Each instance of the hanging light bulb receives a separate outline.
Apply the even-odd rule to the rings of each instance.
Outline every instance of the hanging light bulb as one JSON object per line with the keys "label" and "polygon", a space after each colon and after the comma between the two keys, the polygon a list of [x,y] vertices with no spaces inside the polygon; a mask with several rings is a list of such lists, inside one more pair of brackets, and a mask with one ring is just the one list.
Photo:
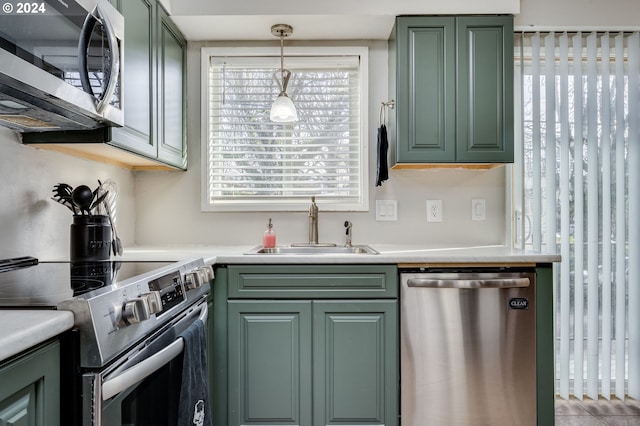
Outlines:
{"label": "hanging light bulb", "polygon": [[280,54],[281,64],[280,71],[275,74],[280,74],[280,79],[276,78],[280,86],[280,93],[271,106],[270,117],[271,121],[285,123],[298,121],[298,117],[296,108],[292,101],[288,96],[286,91],[291,74],[290,70],[284,69],[284,56],[283,52],[284,38],[292,35],[293,29],[291,26],[284,24],[278,24],[271,27],[272,34],[280,38],[281,56]]}

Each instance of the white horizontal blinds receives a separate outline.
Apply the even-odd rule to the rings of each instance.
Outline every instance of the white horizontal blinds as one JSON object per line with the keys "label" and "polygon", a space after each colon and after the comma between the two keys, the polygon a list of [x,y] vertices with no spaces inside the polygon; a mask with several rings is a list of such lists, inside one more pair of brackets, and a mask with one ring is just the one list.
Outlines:
{"label": "white horizontal blinds", "polygon": [[518,37],[517,61],[522,77],[522,105],[523,155],[519,162],[524,178],[524,212],[530,227],[530,237],[523,243],[526,248],[558,249],[564,259],[556,271],[555,307],[556,311],[556,368],[557,392],[566,399],[572,394],[578,397],[640,397],[640,310],[629,308],[640,304],[640,264],[629,259],[640,259],[640,224],[635,218],[640,217],[640,193],[634,183],[640,180],[640,40],[638,33],[526,33]]}
{"label": "white horizontal blinds", "polygon": [[298,110],[299,122],[287,124],[274,123],[268,118],[271,104],[280,91],[278,81],[274,76],[279,67],[279,58],[212,58],[209,70],[210,127],[208,159],[209,163],[209,197],[211,203],[253,203],[276,198],[283,203],[295,203],[313,196],[337,203],[354,203],[359,201],[361,194],[360,170],[363,156],[360,140],[360,92],[359,57],[285,58],[285,65],[293,74],[286,91]]}

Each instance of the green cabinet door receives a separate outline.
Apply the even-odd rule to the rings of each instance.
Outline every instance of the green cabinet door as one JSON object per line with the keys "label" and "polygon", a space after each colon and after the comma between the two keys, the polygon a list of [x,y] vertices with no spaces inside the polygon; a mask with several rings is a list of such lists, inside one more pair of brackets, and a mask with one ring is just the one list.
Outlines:
{"label": "green cabinet door", "polygon": [[159,8],[158,68],[158,127],[159,131],[158,138],[158,159],[179,168],[186,169],[186,139],[185,114],[186,110],[185,103],[185,60],[186,42],[163,8]]}
{"label": "green cabinet door", "polygon": [[0,425],[15,426],[58,426],[60,422],[60,349],[57,341],[29,352],[14,360],[0,365]]}
{"label": "green cabinet door", "polygon": [[395,77],[395,86],[391,88],[396,98],[395,136],[395,164],[438,163],[513,163],[513,16],[410,16],[397,18],[395,29],[390,41],[390,54],[396,56],[389,61],[392,66],[390,74]]}
{"label": "green cabinet door", "polygon": [[397,54],[397,116],[396,120],[397,132],[396,162],[413,163],[443,161],[453,161],[455,156],[455,20],[452,16],[447,18],[433,17],[407,17],[398,19],[396,28],[398,41]]}
{"label": "green cabinet door", "polygon": [[311,425],[311,302],[267,301],[229,301],[228,308],[228,425]]}
{"label": "green cabinet door", "polygon": [[113,128],[111,144],[176,168],[187,169],[186,147],[185,66],[186,41],[162,6],[155,0],[110,0],[125,17],[125,33],[123,75],[124,126],[120,128]]}
{"label": "green cabinet door", "polygon": [[157,149],[155,141],[155,126],[152,106],[156,104],[155,77],[155,62],[154,33],[157,6],[155,0],[116,0],[115,5],[125,18],[125,34],[122,95],[125,108],[124,126],[120,128],[113,128],[111,144],[153,158],[157,157]]}
{"label": "green cabinet door", "polygon": [[457,50],[456,142],[456,162],[497,162],[502,163],[513,162],[514,113],[513,84],[513,18],[509,16],[461,17],[456,18],[457,38]]}
{"label": "green cabinet door", "polygon": [[393,426],[397,424],[398,401],[397,360],[397,305],[395,301],[370,300],[372,301],[313,301],[313,367],[314,426],[335,425],[380,425]]}

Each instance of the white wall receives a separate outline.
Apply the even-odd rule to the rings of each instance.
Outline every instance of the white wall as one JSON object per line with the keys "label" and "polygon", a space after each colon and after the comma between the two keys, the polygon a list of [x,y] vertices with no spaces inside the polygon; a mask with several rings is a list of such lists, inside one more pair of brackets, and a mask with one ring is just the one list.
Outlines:
{"label": "white wall", "polygon": [[[340,243],[344,240],[344,220],[351,220],[354,225],[354,243],[424,243],[444,245],[455,244],[499,244],[504,241],[505,205],[505,167],[482,171],[472,170],[454,170],[390,171],[390,180],[375,188],[375,158],[376,135],[380,101],[387,100],[388,72],[387,42],[366,42],[370,49],[369,133],[370,153],[370,206],[375,206],[375,199],[398,199],[398,222],[376,222],[375,207],[364,213],[330,212],[320,212],[320,241]],[[200,48],[214,43],[190,43],[188,53],[188,114],[189,170],[185,173],[163,172],[136,172],[136,241],[141,244],[259,244],[268,219],[272,216],[279,243],[305,242],[308,237],[308,220],[305,213],[205,213],[200,211],[201,170],[200,145],[201,140],[200,99]],[[426,223],[426,199],[443,199],[444,222],[440,223]],[[487,221],[471,221],[471,198],[485,198],[487,202]]]}
{"label": "white wall", "polygon": [[52,260],[69,257],[69,228],[72,221],[72,213],[66,208],[51,200],[53,186],[57,183],[67,183],[74,187],[84,183],[94,189],[98,184],[97,179],[105,180],[110,177],[118,183],[121,194],[118,200],[118,228],[125,244],[132,244],[135,230],[133,218],[134,178],[130,171],[68,156],[63,154],[40,150],[20,144],[16,133],[0,126],[0,169],[2,173],[2,182],[0,188],[0,259],[30,255],[43,260]]}
{"label": "white wall", "polygon": [[640,30],[640,1],[636,0],[521,0],[520,14],[516,15],[514,24],[517,30],[537,29],[544,30]]}

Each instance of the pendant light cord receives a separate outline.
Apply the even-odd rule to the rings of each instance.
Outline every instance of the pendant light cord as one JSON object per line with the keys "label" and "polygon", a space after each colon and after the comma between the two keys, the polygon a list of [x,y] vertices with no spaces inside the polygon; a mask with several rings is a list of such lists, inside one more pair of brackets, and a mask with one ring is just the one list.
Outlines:
{"label": "pendant light cord", "polygon": [[281,31],[280,37],[281,57],[281,76],[284,81],[284,55],[283,50],[284,40],[284,36]]}

